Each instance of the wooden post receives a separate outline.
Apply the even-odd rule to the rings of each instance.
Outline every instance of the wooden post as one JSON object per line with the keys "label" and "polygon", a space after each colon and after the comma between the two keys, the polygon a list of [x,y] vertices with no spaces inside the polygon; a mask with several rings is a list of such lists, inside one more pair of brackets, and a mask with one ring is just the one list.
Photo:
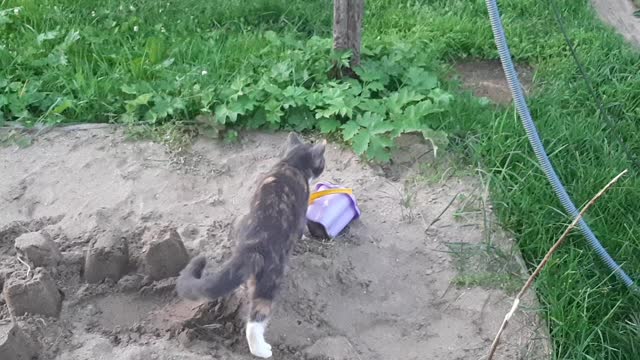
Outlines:
{"label": "wooden post", "polygon": [[339,51],[352,50],[352,55],[350,65],[351,69],[339,69],[337,65],[335,68],[337,78],[344,74],[348,76],[355,77],[355,73],[353,72],[352,68],[360,64],[360,58],[362,23],[364,12],[364,0],[334,0],[334,24],[333,28],[334,50]]}

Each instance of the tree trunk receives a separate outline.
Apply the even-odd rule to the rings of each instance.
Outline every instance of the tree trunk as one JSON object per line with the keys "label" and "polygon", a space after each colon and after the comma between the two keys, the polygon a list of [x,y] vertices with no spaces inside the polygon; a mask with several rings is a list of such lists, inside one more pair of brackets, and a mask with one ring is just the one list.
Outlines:
{"label": "tree trunk", "polygon": [[333,28],[334,48],[337,52],[351,50],[352,54],[349,69],[340,69],[339,64],[335,64],[334,69],[338,78],[344,75],[355,77],[355,74],[352,69],[360,64],[361,37],[362,29],[362,23],[364,12],[364,0],[334,0],[334,24]]}

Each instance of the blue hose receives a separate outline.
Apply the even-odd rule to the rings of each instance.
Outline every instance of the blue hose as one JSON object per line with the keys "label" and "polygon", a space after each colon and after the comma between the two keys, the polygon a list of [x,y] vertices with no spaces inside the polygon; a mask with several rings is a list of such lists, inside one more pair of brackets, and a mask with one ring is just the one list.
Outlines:
{"label": "blue hose", "polygon": [[[495,41],[506,78],[519,115],[537,159],[558,198],[561,202],[566,212],[575,218],[580,213],[569,196],[557,175],[546,153],[528,108],[524,94],[511,58],[496,0],[486,0],[487,7]],[[625,285],[633,290],[638,292],[638,288],[633,281],[612,258],[598,240],[586,223],[581,219],[578,224],[581,231],[584,235],[591,247],[595,250],[602,260],[609,268]]]}

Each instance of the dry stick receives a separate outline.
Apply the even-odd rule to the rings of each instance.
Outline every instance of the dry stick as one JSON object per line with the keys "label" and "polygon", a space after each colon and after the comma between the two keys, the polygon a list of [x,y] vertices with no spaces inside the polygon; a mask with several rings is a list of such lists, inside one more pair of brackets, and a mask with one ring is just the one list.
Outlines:
{"label": "dry stick", "polygon": [[506,315],[496,335],[491,347],[487,360],[491,360],[498,346],[500,338],[508,323],[508,322],[518,308],[521,299],[524,294],[530,287],[535,279],[540,273],[551,257],[562,244],[568,235],[582,218],[588,209],[612,186],[628,171],[626,169],[614,178],[588,202],[556,242],[549,250],[535,270],[530,276],[515,298],[514,302],[511,309]]}

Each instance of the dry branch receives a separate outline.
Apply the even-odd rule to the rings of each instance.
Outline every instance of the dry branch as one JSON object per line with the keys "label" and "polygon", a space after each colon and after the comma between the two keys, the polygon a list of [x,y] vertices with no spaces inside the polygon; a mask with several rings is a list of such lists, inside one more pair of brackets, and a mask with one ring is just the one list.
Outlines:
{"label": "dry branch", "polygon": [[515,298],[512,306],[510,310],[506,315],[499,329],[491,346],[487,360],[492,360],[495,352],[499,343],[500,338],[508,323],[508,322],[517,309],[523,296],[533,283],[535,279],[541,272],[552,256],[562,244],[569,234],[593,204],[602,197],[604,193],[616,183],[622,176],[626,174],[627,170],[626,169],[614,178],[591,199],[584,207],[555,243],[549,250],[535,270],[530,276]]}

